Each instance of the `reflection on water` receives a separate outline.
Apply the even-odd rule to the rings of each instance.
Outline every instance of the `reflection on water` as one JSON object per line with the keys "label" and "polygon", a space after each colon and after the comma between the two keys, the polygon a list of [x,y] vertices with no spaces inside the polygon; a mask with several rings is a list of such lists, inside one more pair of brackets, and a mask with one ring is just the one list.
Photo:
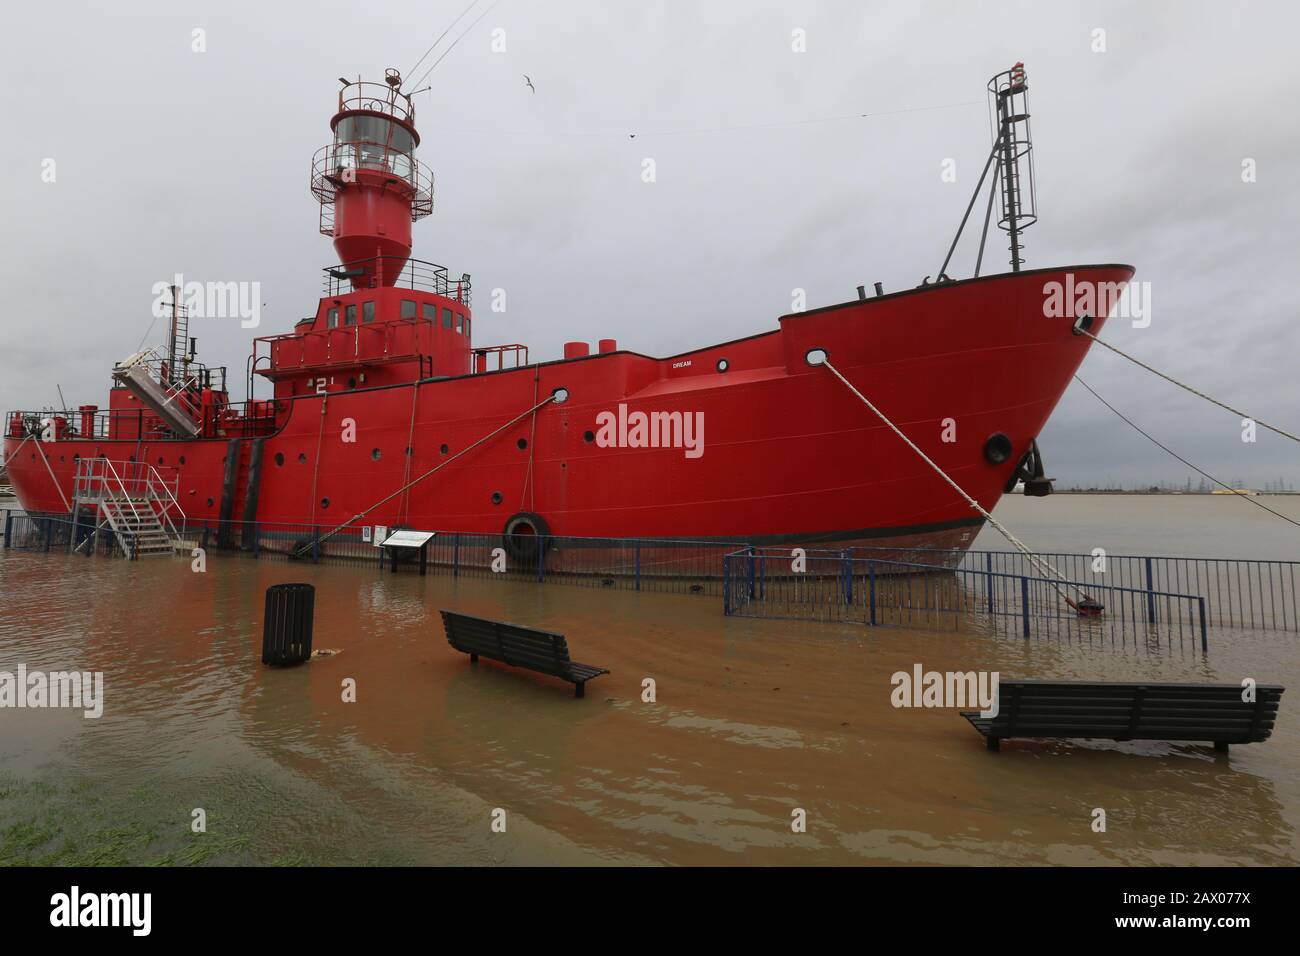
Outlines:
{"label": "reflection on water", "polygon": [[[8,552],[0,555],[0,668],[104,670],[106,713],[98,722],[63,711],[0,710],[0,862],[512,863],[1296,863],[1300,798],[1300,734],[1295,635],[1263,634],[1213,640],[1211,656],[896,629],[723,618],[717,598],[377,573],[356,567],[304,566],[215,555],[202,575],[181,560],[124,561]],[[1273,739],[1219,756],[1207,747],[1141,742],[1012,742],[996,755],[953,711],[892,709],[889,677],[918,663],[935,670],[991,669],[1012,676],[1238,682],[1244,675],[1289,686]],[[576,701],[569,685],[484,662],[475,668],[446,645],[436,613],[443,606],[566,632],[575,658],[611,668]],[[317,586],[315,644],[342,652],[290,670],[260,666],[260,617],[265,587],[293,579]],[[507,810],[507,834],[490,831],[492,809]],[[190,833],[191,812],[206,810],[208,833]],[[807,833],[790,830],[793,809],[807,810]],[[1107,833],[1089,829],[1096,807],[1107,810]],[[345,677],[356,680],[356,703],[340,699]],[[642,702],[642,680],[655,680],[657,702]]]}

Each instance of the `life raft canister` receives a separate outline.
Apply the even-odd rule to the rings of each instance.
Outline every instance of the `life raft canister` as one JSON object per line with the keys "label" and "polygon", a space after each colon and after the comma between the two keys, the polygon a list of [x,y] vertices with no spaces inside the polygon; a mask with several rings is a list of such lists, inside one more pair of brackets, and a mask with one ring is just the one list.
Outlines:
{"label": "life raft canister", "polygon": [[[510,516],[503,529],[503,547],[512,566],[536,567],[539,556],[543,557],[552,545],[550,528],[546,521],[539,515],[527,512],[520,512]],[[540,536],[541,544],[537,544]]]}

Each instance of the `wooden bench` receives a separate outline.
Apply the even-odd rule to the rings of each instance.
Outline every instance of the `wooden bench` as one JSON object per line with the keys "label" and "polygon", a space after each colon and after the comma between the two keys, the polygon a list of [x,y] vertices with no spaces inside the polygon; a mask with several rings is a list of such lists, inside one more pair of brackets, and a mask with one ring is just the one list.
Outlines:
{"label": "wooden bench", "polygon": [[482,656],[512,666],[525,668],[569,681],[575,685],[575,697],[584,698],[586,681],[610,672],[606,669],[574,662],[570,659],[566,640],[563,635],[454,612],[443,609],[441,613],[448,642],[454,649],[469,654],[472,665]]}
{"label": "wooden bench", "polygon": [[1277,685],[1256,685],[1254,702],[1242,701],[1243,686],[1232,684],[1186,684],[1027,680],[999,682],[999,709],[996,717],[984,718],[977,711],[961,713],[986,738],[988,750],[998,751],[1002,740],[1013,738],[1060,738],[1212,742],[1218,751],[1226,752],[1229,745],[1264,741],[1271,735],[1284,688]]}

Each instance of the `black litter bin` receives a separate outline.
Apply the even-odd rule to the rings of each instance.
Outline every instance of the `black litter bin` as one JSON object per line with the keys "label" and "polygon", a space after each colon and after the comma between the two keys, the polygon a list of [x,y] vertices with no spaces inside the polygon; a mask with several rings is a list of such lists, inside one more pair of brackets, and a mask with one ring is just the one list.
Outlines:
{"label": "black litter bin", "polygon": [[314,586],[303,582],[270,586],[266,591],[262,659],[263,664],[282,666],[302,663],[311,657],[314,608]]}

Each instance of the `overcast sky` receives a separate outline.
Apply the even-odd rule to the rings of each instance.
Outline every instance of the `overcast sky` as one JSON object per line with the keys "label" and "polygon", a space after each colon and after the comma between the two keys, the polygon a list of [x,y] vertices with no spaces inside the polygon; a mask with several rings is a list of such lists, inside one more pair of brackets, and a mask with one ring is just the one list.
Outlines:
{"label": "overcast sky", "polygon": [[[435,214],[415,226],[415,255],[474,276],[477,344],[528,342],[539,361],[558,357],[564,340],[612,337],[631,350],[664,355],[772,328],[802,287],[811,308],[852,298],[859,283],[906,289],[937,270],[989,148],[985,81],[1021,59],[1030,73],[1040,221],[1025,234],[1027,267],[1128,261],[1151,286],[1151,326],[1110,323],[1104,337],[1264,420],[1300,428],[1300,379],[1295,278],[1300,222],[1300,59],[1294,50],[1300,19],[1295,3],[739,2],[499,1],[428,77],[434,89],[417,97],[422,159],[437,175]],[[66,401],[105,403],[111,365],[135,351],[151,322],[152,285],[181,272],[187,280],[259,282],[266,307],[256,334],[232,318],[195,321],[201,359],[230,366],[239,401],[251,335],[282,332],[315,309],[322,267],[335,261],[307,187],[311,155],[327,141],[338,75],[381,79],[384,66],[407,70],[470,0],[403,3],[127,2],[13,5],[0,32],[0,95],[6,131],[0,157],[0,278],[6,291],[0,407],[34,408]],[[1081,373],[1104,396],[1176,450],[1224,480],[1300,483],[1300,446],[1261,430],[1256,444],[1242,444],[1239,421],[1095,347]],[[1069,484],[1184,479],[1189,473],[1073,385],[1041,440],[1049,473]],[[951,276],[971,274],[974,242],[960,248]],[[480,0],[425,66],[493,2]],[[488,310],[490,289],[506,289],[507,312]],[[1002,234],[990,243],[997,272],[1006,267]],[[657,182],[641,181],[643,159],[655,159]],[[1256,161],[1257,182],[1242,183],[1244,159]],[[806,53],[792,51],[793,30],[806,30]],[[947,158],[956,161],[957,183],[940,178]],[[192,52],[194,29],[205,30],[206,51]],[[42,182],[43,161],[53,158],[56,181]],[[491,51],[495,29],[504,30],[506,52]]]}

